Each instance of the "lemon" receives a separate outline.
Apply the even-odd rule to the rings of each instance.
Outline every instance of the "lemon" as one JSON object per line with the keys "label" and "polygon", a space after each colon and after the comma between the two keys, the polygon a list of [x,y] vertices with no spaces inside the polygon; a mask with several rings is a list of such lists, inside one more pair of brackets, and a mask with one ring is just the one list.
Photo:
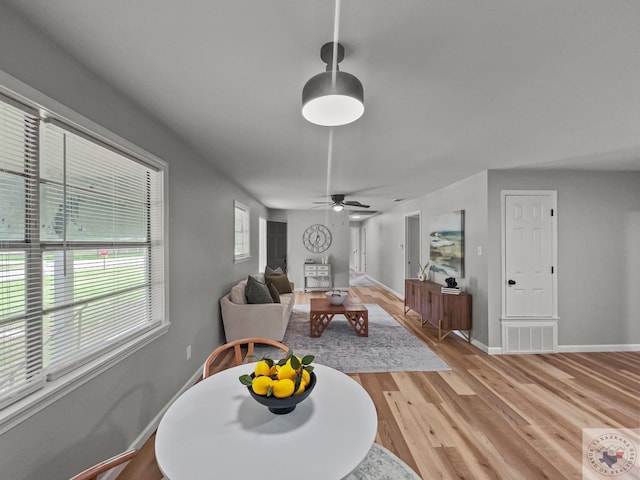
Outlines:
{"label": "lemon", "polygon": [[301,381],[298,389],[295,393],[295,395],[298,395],[304,392],[306,387],[306,386],[304,382],[305,381]]}
{"label": "lemon", "polygon": [[267,395],[268,387],[272,385],[273,381],[270,377],[262,375],[264,376],[259,376],[254,378],[252,382],[252,388],[255,393],[259,395]]}
{"label": "lemon", "polygon": [[256,377],[266,375],[266,376],[270,375],[270,368],[267,362],[261,360],[257,362],[255,368],[254,373]]}
{"label": "lemon", "polygon": [[308,371],[304,370],[302,372],[302,379],[301,383],[305,385],[306,388],[310,382],[310,375]]}
{"label": "lemon", "polygon": [[278,398],[284,398],[292,396],[294,392],[295,385],[293,380],[287,378],[274,382],[272,386],[273,395]]}
{"label": "lemon", "polygon": [[294,380],[296,375],[296,370],[293,369],[289,363],[287,363],[279,368],[278,371],[277,375],[279,380],[287,379]]}
{"label": "lemon", "polygon": [[277,369],[278,371],[277,365],[273,365],[270,370],[268,375],[270,376],[278,374],[277,373]]}

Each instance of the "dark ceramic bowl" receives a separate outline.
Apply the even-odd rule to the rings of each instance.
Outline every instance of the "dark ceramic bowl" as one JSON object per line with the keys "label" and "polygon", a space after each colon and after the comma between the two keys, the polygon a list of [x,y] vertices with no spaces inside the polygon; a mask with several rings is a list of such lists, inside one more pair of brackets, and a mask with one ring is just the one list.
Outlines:
{"label": "dark ceramic bowl", "polygon": [[310,395],[316,384],[316,376],[314,372],[310,372],[310,381],[305,390],[302,394],[284,398],[268,397],[263,395],[259,395],[254,392],[251,386],[247,387],[252,397],[259,403],[268,407],[269,411],[275,414],[287,414],[294,410],[298,404],[306,399]]}

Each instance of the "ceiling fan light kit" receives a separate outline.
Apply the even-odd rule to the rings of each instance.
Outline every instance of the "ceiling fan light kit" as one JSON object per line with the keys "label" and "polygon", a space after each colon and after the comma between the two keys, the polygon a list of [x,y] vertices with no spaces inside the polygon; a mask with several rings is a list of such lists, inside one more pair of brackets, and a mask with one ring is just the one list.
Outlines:
{"label": "ceiling fan light kit", "polygon": [[362,84],[356,76],[338,70],[338,64],[344,57],[344,48],[339,42],[336,47],[337,55],[336,62],[333,62],[334,42],[329,42],[321,47],[321,59],[327,64],[326,71],[310,78],[302,89],[302,114],[307,121],[322,126],[337,126],[349,124],[360,118],[364,112],[364,93]]}

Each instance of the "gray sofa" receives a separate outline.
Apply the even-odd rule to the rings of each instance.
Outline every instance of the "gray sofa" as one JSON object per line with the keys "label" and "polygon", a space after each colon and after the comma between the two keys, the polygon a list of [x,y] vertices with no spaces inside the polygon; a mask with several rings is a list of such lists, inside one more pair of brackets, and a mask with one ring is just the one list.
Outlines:
{"label": "gray sofa", "polygon": [[255,337],[269,338],[278,341],[282,341],[291,316],[294,303],[294,293],[280,294],[280,303],[247,304],[244,290],[247,281],[243,280],[234,286],[231,291],[220,299],[221,310],[226,339],[227,342],[242,338]]}

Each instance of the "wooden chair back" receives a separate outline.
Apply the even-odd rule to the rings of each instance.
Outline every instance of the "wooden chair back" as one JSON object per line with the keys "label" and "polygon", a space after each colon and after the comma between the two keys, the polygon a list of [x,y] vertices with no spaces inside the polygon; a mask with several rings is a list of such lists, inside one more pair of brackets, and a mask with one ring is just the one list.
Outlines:
{"label": "wooden chair back", "polygon": [[95,465],[72,477],[70,480],[96,480],[99,475],[126,463],[137,456],[138,450],[130,450],[117,455],[107,460],[105,460]]}
{"label": "wooden chair back", "polygon": [[245,358],[253,362],[255,346],[257,344],[269,345],[280,349],[287,353],[289,352],[289,348],[280,342],[271,339],[255,337],[256,338],[247,338],[235,340],[224,344],[215,349],[208,357],[204,363],[203,372],[203,379],[208,377],[214,373],[211,369],[216,360],[231,349],[234,351],[234,361],[236,366],[242,364]]}

